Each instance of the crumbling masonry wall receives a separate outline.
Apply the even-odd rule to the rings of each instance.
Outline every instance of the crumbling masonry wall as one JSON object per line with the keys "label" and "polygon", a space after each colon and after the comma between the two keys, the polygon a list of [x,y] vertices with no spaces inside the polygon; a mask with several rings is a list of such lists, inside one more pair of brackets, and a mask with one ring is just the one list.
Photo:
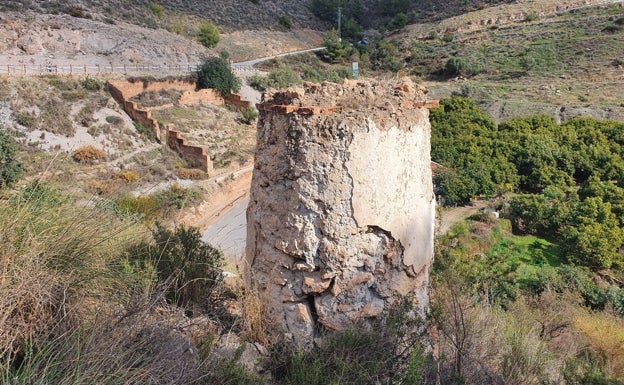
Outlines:
{"label": "crumbling masonry wall", "polygon": [[304,88],[266,94],[258,106],[260,113],[257,136],[257,148],[247,216],[247,276],[266,306],[271,323],[296,345],[309,349],[320,324],[334,330],[368,322],[384,315],[403,298],[411,298],[415,310],[422,313],[428,303],[428,276],[433,257],[435,204],[430,163],[430,127],[427,108],[437,106],[437,101],[428,100],[425,91],[407,80],[387,82],[359,80],[342,83],[305,84]]}
{"label": "crumbling masonry wall", "polygon": [[193,145],[188,144],[186,140],[179,131],[172,130],[174,125],[170,124],[166,125],[167,137],[167,143],[169,147],[175,151],[185,160],[191,165],[200,169],[210,175],[214,170],[212,161],[203,146]]}
{"label": "crumbling masonry wall", "polygon": [[[133,121],[139,123],[153,132],[155,138],[159,143],[161,139],[161,129],[158,121],[151,116],[151,111],[155,108],[139,108],[136,102],[130,101],[129,99],[143,92],[152,91],[157,92],[163,90],[177,90],[181,91],[180,99],[176,100],[178,104],[187,105],[209,104],[214,105],[231,105],[241,109],[251,107],[251,102],[243,100],[241,96],[236,94],[231,94],[224,98],[219,93],[212,89],[195,90],[195,83],[181,80],[141,81],[117,80],[109,80],[107,84],[109,91],[114,99],[120,104]],[[210,174],[213,172],[213,163],[203,146],[189,144],[179,131],[174,130],[174,125],[168,124],[165,128],[167,145],[175,151],[192,165]]]}

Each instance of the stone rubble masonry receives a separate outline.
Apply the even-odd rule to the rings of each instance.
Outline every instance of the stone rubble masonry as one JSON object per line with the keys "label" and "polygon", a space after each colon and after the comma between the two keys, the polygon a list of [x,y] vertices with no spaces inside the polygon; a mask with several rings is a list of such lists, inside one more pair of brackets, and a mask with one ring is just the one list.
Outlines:
{"label": "stone rubble masonry", "polygon": [[269,320],[285,338],[298,347],[311,348],[320,324],[325,328],[338,329],[372,324],[373,320],[384,316],[404,298],[412,299],[415,314],[423,315],[428,303],[429,270],[432,262],[435,208],[430,161],[430,128],[428,108],[438,106],[437,101],[428,99],[425,91],[407,79],[384,81],[362,79],[346,81],[341,85],[327,82],[320,84],[305,83],[303,87],[266,93],[258,107],[260,114],[257,131],[257,147],[247,217],[246,279],[258,292],[266,306]]}
{"label": "stone rubble masonry", "polygon": [[[107,84],[109,91],[113,97],[123,108],[132,120],[151,130],[154,134],[155,139],[160,143],[162,139],[160,126],[157,120],[151,117],[151,111],[155,108],[139,108],[136,102],[130,101],[129,99],[144,92],[152,91],[157,92],[164,90],[175,90],[182,91],[177,103],[181,105],[193,105],[208,104],[220,106],[225,105],[231,105],[241,109],[250,107],[251,103],[242,99],[241,95],[231,94],[224,98],[214,90],[210,89],[195,90],[195,83],[182,80],[136,81],[124,80],[109,80]],[[174,130],[174,126],[170,124],[166,126],[167,138],[167,144],[183,158],[193,165],[210,174],[213,170],[213,163],[203,147],[198,145],[189,145],[179,132]]]}

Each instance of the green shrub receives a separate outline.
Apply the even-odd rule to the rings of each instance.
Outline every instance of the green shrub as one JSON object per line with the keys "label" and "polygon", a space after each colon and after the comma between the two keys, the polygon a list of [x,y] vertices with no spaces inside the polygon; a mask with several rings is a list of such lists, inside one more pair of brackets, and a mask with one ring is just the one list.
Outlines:
{"label": "green shrub", "polygon": [[226,96],[233,92],[237,92],[240,88],[240,81],[232,71],[227,61],[219,57],[209,57],[204,62],[200,68],[197,75],[197,88],[200,89],[211,88],[217,90],[222,96]]}
{"label": "green shrub", "polygon": [[150,2],[148,6],[149,11],[155,16],[159,19],[162,19],[164,16],[164,10],[163,6],[159,4],[154,2]]}
{"label": "green shrub", "polygon": [[391,31],[403,29],[407,24],[409,20],[408,16],[404,13],[398,13],[393,17],[391,21],[386,24],[386,28]]}
{"label": "green shrub", "polygon": [[202,306],[207,305],[220,296],[220,289],[223,278],[222,271],[224,260],[222,252],[201,240],[201,233],[195,228],[181,226],[172,231],[157,224],[152,233],[153,242],[141,245],[137,248],[138,259],[150,261],[156,268],[157,274],[160,281],[169,285],[167,298],[179,306]]}
{"label": "green shrub", "polygon": [[442,41],[449,43],[453,41],[455,37],[454,36],[452,33],[445,33],[442,38]]}
{"label": "green shrub", "polygon": [[35,115],[30,113],[18,113],[15,117],[17,123],[25,127],[33,129],[37,127],[37,119]]}
{"label": "green shrub", "polygon": [[261,91],[263,91],[269,88],[273,88],[280,89],[289,87],[293,85],[301,83],[301,79],[295,71],[283,65],[273,70],[265,77],[259,75],[255,75],[249,78],[248,83],[251,87]]}
{"label": "green shrub", "polygon": [[609,25],[604,28],[603,28],[602,32],[613,34],[617,33],[623,30],[623,27],[619,25],[611,24],[613,25]]}
{"label": "green shrub", "polygon": [[87,76],[86,78],[82,80],[82,87],[87,90],[92,91],[97,91],[102,90],[104,86],[103,82],[97,79]]}
{"label": "green shrub", "polygon": [[[379,330],[372,331],[362,330],[346,330],[339,332],[328,332],[310,352],[295,351],[291,352],[278,351],[277,354],[285,356],[285,362],[280,363],[274,374],[280,384],[315,385],[338,384],[420,384],[426,358],[423,349],[418,345],[414,346],[405,357],[397,356],[397,346],[393,340]],[[282,357],[275,357],[275,361],[279,362],[284,360]]]}
{"label": "green shrub", "polygon": [[457,57],[453,56],[446,61],[445,68],[445,74],[450,77],[455,76],[461,75],[466,76],[472,76],[477,74],[481,72],[481,69],[471,63],[466,59],[461,57]]}
{"label": "green shrub", "polygon": [[138,122],[133,122],[133,124],[136,130],[142,135],[149,140],[154,140],[155,136],[154,131]]}
{"label": "green shrub", "polygon": [[539,20],[539,15],[535,12],[531,12],[526,15],[525,20],[527,22],[531,22]]}
{"label": "green shrub", "polygon": [[399,59],[399,49],[391,40],[383,40],[375,42],[371,47],[370,56],[371,69],[375,70],[380,70],[396,72],[402,68],[402,64]]}
{"label": "green shrub", "polygon": [[19,147],[17,143],[9,133],[0,127],[0,189],[12,185],[21,178],[23,171],[23,164],[17,160],[16,157]]}
{"label": "green shrub", "polygon": [[257,119],[258,115],[258,113],[254,107],[252,106],[246,108],[242,108],[240,111],[244,121],[248,124],[250,124]]}
{"label": "green shrub", "polygon": [[204,22],[199,26],[198,40],[201,44],[208,48],[212,48],[217,45],[220,39],[220,35],[218,30],[216,26],[209,22]]}
{"label": "green shrub", "polygon": [[325,48],[323,52],[329,59],[332,63],[341,62],[345,61],[345,55],[346,49],[344,45],[341,41],[336,30],[331,30],[323,36],[323,41]]}
{"label": "green shrub", "polygon": [[292,23],[291,19],[287,16],[284,15],[279,17],[278,22],[281,26],[287,29],[291,29],[292,25]]}

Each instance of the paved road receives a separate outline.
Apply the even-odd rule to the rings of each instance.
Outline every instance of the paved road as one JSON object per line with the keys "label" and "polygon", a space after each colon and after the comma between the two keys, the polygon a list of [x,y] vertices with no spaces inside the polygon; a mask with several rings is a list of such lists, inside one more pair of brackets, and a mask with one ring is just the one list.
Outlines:
{"label": "paved road", "polygon": [[274,58],[287,56],[310,52],[316,52],[325,49],[325,47],[319,47],[315,48],[297,51],[288,52],[275,55],[258,58],[247,61],[234,63],[232,64],[232,68],[235,70],[253,69],[253,66],[261,62],[269,60]]}
{"label": "paved road", "polygon": [[250,199],[247,197],[234,206],[211,225],[202,233],[202,240],[222,250],[228,259],[236,263],[241,260],[244,253],[246,242],[246,209]]}

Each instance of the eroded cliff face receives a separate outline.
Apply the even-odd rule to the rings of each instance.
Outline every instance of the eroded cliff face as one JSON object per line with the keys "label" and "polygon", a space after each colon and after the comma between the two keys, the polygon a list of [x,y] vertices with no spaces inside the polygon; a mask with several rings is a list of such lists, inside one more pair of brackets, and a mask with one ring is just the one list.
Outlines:
{"label": "eroded cliff face", "polygon": [[359,80],[342,83],[306,84],[304,88],[266,94],[260,106],[255,163],[247,219],[247,276],[262,297],[273,325],[295,344],[305,348],[310,347],[319,324],[332,329],[341,329],[383,316],[404,297],[412,298],[416,312],[422,312],[428,302],[428,271],[432,262],[435,206],[430,165],[430,127],[427,109],[437,103],[426,99],[426,92],[407,80],[384,82]]}

